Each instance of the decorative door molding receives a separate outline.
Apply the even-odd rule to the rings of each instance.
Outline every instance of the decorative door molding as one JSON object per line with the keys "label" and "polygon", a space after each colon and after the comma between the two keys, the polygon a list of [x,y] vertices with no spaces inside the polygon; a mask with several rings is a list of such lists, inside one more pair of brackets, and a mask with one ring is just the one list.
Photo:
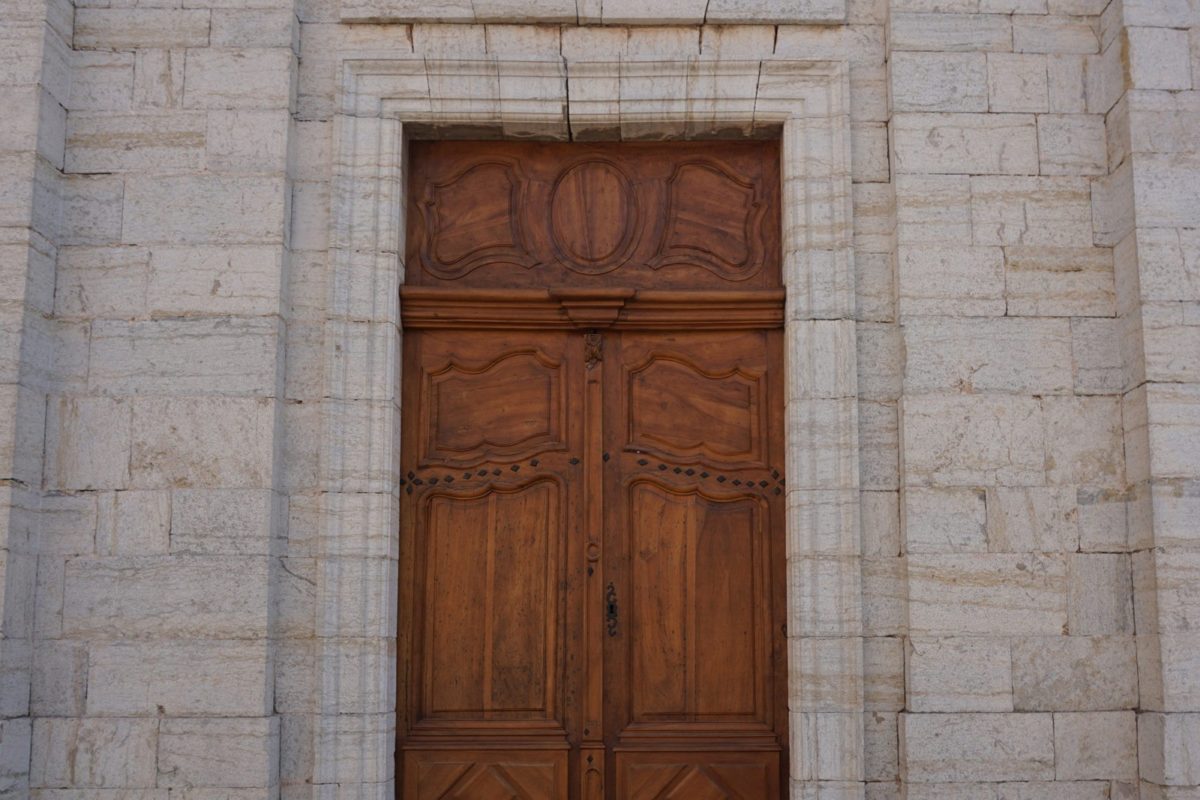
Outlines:
{"label": "decorative door molding", "polygon": [[[556,140],[702,138],[706,136],[781,135],[783,272],[787,296],[785,330],[787,465],[792,797],[863,797],[863,688],[855,306],[851,219],[848,81],[844,62],[694,59],[674,61],[438,60],[384,53],[350,53],[342,56],[340,110],[335,124],[330,279],[326,327],[326,390],[322,428],[322,532],[317,584],[318,637],[315,660],[318,712],[313,726],[314,782],[340,797],[393,798],[396,609],[395,600],[399,482],[399,292],[403,271],[405,137],[414,134],[435,137],[537,137]],[[363,568],[388,576],[389,598],[365,596]]]}

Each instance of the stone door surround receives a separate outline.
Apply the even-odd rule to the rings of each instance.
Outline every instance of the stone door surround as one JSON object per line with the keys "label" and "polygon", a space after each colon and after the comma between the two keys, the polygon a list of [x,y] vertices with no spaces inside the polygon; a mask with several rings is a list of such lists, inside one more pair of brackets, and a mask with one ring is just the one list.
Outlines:
{"label": "stone door surround", "polygon": [[[855,305],[851,215],[848,80],[844,62],[694,58],[667,61],[441,60],[387,53],[343,53],[339,112],[334,131],[330,291],[327,302],[326,397],[321,448],[324,494],[318,588],[318,646],[315,681],[320,696],[314,780],[339,784],[346,796],[385,796],[392,777],[395,694],[395,562],[398,538],[399,360],[406,138],[497,137],[590,140],[774,136],[781,137],[783,275],[787,293],[785,328],[789,681],[793,798],[827,791],[841,799],[863,796],[861,558]],[[361,576],[343,569],[339,555],[386,555],[389,597],[368,596]]]}

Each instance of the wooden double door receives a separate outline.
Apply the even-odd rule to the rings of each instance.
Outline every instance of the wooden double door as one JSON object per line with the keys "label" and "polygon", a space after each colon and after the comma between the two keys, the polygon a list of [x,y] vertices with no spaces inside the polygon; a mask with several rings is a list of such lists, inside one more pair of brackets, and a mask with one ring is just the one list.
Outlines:
{"label": "wooden double door", "polygon": [[[771,223],[775,150],[768,144],[646,146],[440,143],[413,146],[403,362],[401,549],[398,702],[398,794],[407,800],[442,798],[684,799],[782,797],[787,772],[781,298],[777,283],[778,231]],[[690,213],[723,236],[755,241],[688,242],[709,252],[672,264],[649,265]],[[679,164],[702,164],[699,180],[711,195],[680,198]],[[612,208],[624,204],[639,210],[637,241],[623,243]],[[600,272],[593,262],[620,247],[625,255]],[[479,256],[479,252],[526,249],[528,264],[509,254]],[[455,274],[455,260],[478,258],[479,266]],[[521,285],[539,273],[549,286]],[[457,191],[474,175],[476,191]]]}

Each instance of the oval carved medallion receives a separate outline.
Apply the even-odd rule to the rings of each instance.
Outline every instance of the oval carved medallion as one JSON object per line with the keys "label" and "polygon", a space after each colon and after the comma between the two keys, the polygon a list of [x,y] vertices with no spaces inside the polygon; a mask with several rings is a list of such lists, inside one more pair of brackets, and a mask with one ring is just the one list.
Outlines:
{"label": "oval carved medallion", "polygon": [[629,258],[630,252],[636,244],[639,225],[637,200],[632,183],[626,175],[611,162],[600,160],[589,160],[572,166],[561,174],[555,184],[551,201],[551,234],[558,256],[568,268],[591,274],[607,272],[618,267]]}

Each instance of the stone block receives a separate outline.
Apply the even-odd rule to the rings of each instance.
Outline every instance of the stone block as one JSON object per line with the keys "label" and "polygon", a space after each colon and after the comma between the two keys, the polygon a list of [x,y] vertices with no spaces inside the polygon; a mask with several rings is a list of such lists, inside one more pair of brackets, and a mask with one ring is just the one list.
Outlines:
{"label": "stone block", "polygon": [[1097,115],[1073,114],[1044,114],[1037,117],[1041,175],[1104,175],[1107,170],[1107,146],[1104,119]]}
{"label": "stone block", "polygon": [[1126,89],[1126,65],[1123,55],[1124,51],[1123,40],[1116,40],[1105,44],[1099,55],[1089,55],[1085,57],[1085,78],[1086,110],[1090,113],[1107,114],[1122,96]]}
{"label": "stone block", "polygon": [[1133,589],[1129,556],[1122,554],[1079,554],[1072,555],[1070,565],[1069,622],[1070,632],[1074,635],[1095,635],[1132,634],[1134,630],[1133,607]]}
{"label": "stone block", "polygon": [[[1181,633],[1168,633],[1144,637],[1157,646],[1157,658],[1152,662],[1161,666],[1161,676],[1149,674],[1143,675],[1143,692],[1141,704],[1143,708],[1196,708],[1200,700],[1200,635],[1185,632]],[[1157,677],[1161,677],[1161,703],[1155,703],[1144,688]],[[1150,673],[1151,669],[1143,667],[1146,673]]]}
{"label": "stone block", "polygon": [[791,775],[794,779],[813,781],[852,781],[862,779],[863,719],[861,713],[808,713],[792,712],[790,716],[791,754]]}
{"label": "stone block", "polygon": [[[223,487],[264,488],[270,485],[275,414],[274,401],[264,398],[185,397],[177,398],[145,397],[134,399],[133,420],[134,434],[130,467],[135,485],[144,488],[218,488]],[[230,442],[239,442],[237,449],[229,447]]]}
{"label": "stone block", "polygon": [[[915,782],[1049,780],[1054,778],[1053,724],[1051,714],[995,714],[964,713],[960,714],[901,714],[901,759],[907,766],[907,779]],[[961,794],[952,794],[947,797],[965,797]]]}
{"label": "stone block", "polygon": [[1147,536],[1152,532],[1156,543],[1165,546],[1192,546],[1200,533],[1193,523],[1200,511],[1200,484],[1192,479],[1157,481],[1149,487],[1149,497],[1145,497],[1146,491],[1142,492],[1141,502],[1137,504],[1145,513],[1152,514],[1152,521],[1135,518],[1134,523],[1144,526],[1140,532]]}
{"label": "stone block", "polygon": [[[1200,552],[1173,549],[1160,552],[1137,553],[1134,563],[1134,588],[1137,595],[1138,633],[1186,633],[1196,630],[1200,622]],[[1155,617],[1148,618],[1152,611]]]}
{"label": "stone block", "polygon": [[894,490],[899,488],[899,469],[898,450],[899,444],[898,409],[896,403],[860,402],[858,406],[859,474],[861,488],[869,490]]}
{"label": "stone block", "polygon": [[30,782],[33,787],[120,787],[135,788],[155,786],[155,752],[158,739],[158,721],[154,719],[52,718],[35,719],[33,730]]}
{"label": "stone block", "polygon": [[1139,703],[1137,658],[1133,636],[1094,637],[1072,636],[1015,637],[1012,642],[1012,666],[1014,707],[1019,711],[1093,711],[1135,708]]}
{"label": "stone block", "polygon": [[[771,26],[747,26],[735,24],[731,25],[704,25],[701,30],[701,53],[719,58],[758,58],[774,52],[776,31]],[[558,53],[560,46],[556,44],[554,50]],[[489,48],[493,47],[490,40]]]}
{"label": "stone block", "polygon": [[278,783],[279,717],[220,719],[163,719],[159,733],[157,756],[158,785],[174,787],[268,788]]}
{"label": "stone block", "polygon": [[1149,409],[1149,442],[1153,473],[1156,478],[1176,477],[1181,478],[1200,477],[1200,465],[1194,456],[1200,449],[1200,388],[1186,385],[1149,384],[1146,388],[1146,396]]}
{"label": "stone block", "polygon": [[1139,227],[1163,227],[1200,228],[1200,154],[1177,154],[1139,156],[1136,166],[1132,171],[1134,198],[1137,208],[1137,223]]}
{"label": "stone block", "polygon": [[209,43],[210,11],[201,9],[149,8],[84,8],[76,10],[73,34],[73,46],[80,50],[93,49],[129,50],[137,48],[168,48],[207,47]]}
{"label": "stone block", "polygon": [[904,800],[997,800],[1000,784],[992,783],[975,783],[953,782],[923,783],[908,782],[903,786],[907,791]]}
{"label": "stone block", "polygon": [[971,488],[947,489],[913,487],[903,493],[905,516],[904,539],[905,551],[909,553],[939,553],[986,552],[987,546],[985,500],[983,490]]}
{"label": "stone block", "polygon": [[73,112],[69,117],[67,126],[65,171],[76,173],[102,173],[165,170],[198,170],[204,167],[205,123],[204,114],[195,113],[178,113],[162,115],[106,115],[84,112]]}
{"label": "stone block", "polygon": [[1087,109],[1085,63],[1085,55],[1047,55],[1048,88],[1049,110],[1055,113],[1084,113]]}
{"label": "stone block", "polygon": [[344,716],[378,714],[380,709],[395,709],[396,695],[395,683],[396,643],[394,635],[386,638],[318,639],[317,657],[322,663],[319,668],[325,674],[339,674],[341,679],[336,686],[322,691],[318,700],[320,713]]}
{"label": "stone block", "polygon": [[926,392],[999,393],[1045,395],[1066,393],[1072,389],[1071,362],[1071,340],[1068,321],[1059,319],[1035,320],[1007,317],[999,318],[925,317],[910,317],[903,326],[906,357],[904,388],[906,396]]}
{"label": "stone block", "polygon": [[270,713],[273,693],[273,673],[266,640],[202,641],[192,640],[96,643],[91,648],[88,676],[87,713],[94,716],[163,715],[264,715]]}
{"label": "stone block", "polygon": [[101,555],[145,555],[166,553],[168,549],[171,514],[171,493],[165,490],[151,491],[127,490],[114,492],[112,502],[111,515],[104,517],[97,531],[96,550]]}
{"label": "stone block", "polygon": [[1133,172],[1129,161],[1126,161],[1111,174],[1092,181],[1092,211],[1094,235],[1094,244],[1101,246],[1113,246],[1124,240],[1133,229],[1134,221],[1133,209],[1134,197]]}
{"label": "stone block", "polygon": [[993,112],[1048,112],[1048,84],[1047,61],[1045,55],[1012,53],[990,53],[987,58],[989,110]]}
{"label": "stone block", "polygon": [[895,207],[898,241],[902,244],[931,243],[959,245],[971,237],[970,198],[970,178],[964,175],[901,175],[895,175]]}
{"label": "stone block", "polygon": [[282,173],[286,166],[287,153],[288,115],[279,110],[262,111],[240,109],[231,111],[217,110],[207,113],[206,146],[206,162],[210,171],[233,174],[262,173]]}
{"label": "stone block", "polygon": [[61,266],[62,249],[57,251],[59,262],[56,269],[55,253],[49,243],[44,241],[31,229],[28,234],[29,241],[22,241],[10,244],[0,244],[0,257],[4,263],[17,267],[0,271],[0,289],[8,299],[22,297],[24,304],[32,310],[48,316],[52,314],[55,291],[55,273]]}
{"label": "stone block", "polygon": [[292,8],[221,8],[212,10],[209,44],[215,47],[232,47],[236,48],[255,47],[292,47],[299,34],[296,14]]}
{"label": "stone block", "polygon": [[173,636],[207,638],[229,638],[266,636],[269,581],[267,560],[233,557],[173,555],[70,559],[66,567],[63,621],[65,635],[86,636]]}
{"label": "stone block", "polygon": [[1013,50],[1019,53],[1068,54],[1097,54],[1100,49],[1098,26],[1095,20],[1074,16],[1052,15],[1021,15],[1013,18]]}
{"label": "stone block", "polygon": [[278,352],[282,327],[276,318],[222,318],[139,321],[96,320],[92,326],[89,378],[92,390],[117,394],[202,394],[219,392],[224,395],[272,395],[276,389]]}
{"label": "stone block", "polygon": [[131,244],[162,243],[175,246],[184,243],[203,244],[282,243],[286,199],[283,179],[279,178],[243,178],[208,176],[132,177],[126,181],[124,199],[125,211],[122,240]]}
{"label": "stone block", "polygon": [[29,709],[31,715],[37,717],[77,717],[83,715],[85,706],[88,664],[87,643],[74,641],[44,640],[38,642],[34,650]]}
{"label": "stone block", "polygon": [[1028,398],[977,395],[953,396],[930,395],[903,398],[903,414],[905,475],[909,485],[944,485],[975,486],[993,484],[1016,486],[1042,485],[1045,477],[1045,459],[1041,405],[1036,399]]}
{"label": "stone block", "polygon": [[[604,5],[604,23],[612,25],[669,25],[673,22],[681,23],[685,25],[696,25],[703,22],[706,6],[695,0],[682,0],[663,5],[649,4],[624,0],[617,0]],[[729,22],[731,8],[725,8],[724,19],[714,19],[714,22]],[[741,10],[746,11],[745,3]]]}
{"label": "stone block", "polygon": [[[44,463],[51,459],[42,459],[43,451],[52,441],[48,436],[46,422],[48,414],[48,400],[39,392],[12,384],[0,387],[0,453],[8,467],[3,470],[5,476],[35,486],[51,473],[45,472]],[[65,474],[77,475],[75,465],[71,465]],[[55,488],[53,483],[46,478],[46,488]],[[63,474],[56,465],[55,472]],[[37,445],[39,437],[43,444]]]}
{"label": "stone block", "polygon": [[66,247],[60,249],[56,273],[55,314],[66,317],[137,316],[144,312],[149,254],[145,249],[130,247]]}
{"label": "stone block", "polygon": [[1129,549],[1127,517],[1130,513],[1130,496],[1127,492],[1111,489],[1088,489],[1080,488],[1077,493],[1080,529],[1080,549],[1084,552],[1123,552]]}
{"label": "stone block", "polygon": [[890,47],[896,51],[914,50],[921,51],[1003,52],[1012,50],[1012,28],[1011,17],[1001,14],[898,13],[892,13]]}
{"label": "stone block", "polygon": [[890,173],[889,148],[886,125],[881,123],[854,123],[851,130],[852,168],[851,177],[855,183],[866,183],[870,182],[883,183],[889,180]]}
{"label": "stone block", "polygon": [[[463,24],[459,27],[450,28],[443,24],[430,24],[423,22],[413,24],[410,38],[414,52],[428,56],[447,57],[460,53],[482,54],[487,52],[486,26],[477,24]],[[325,27],[305,26],[305,35],[301,39],[302,53],[302,60],[311,62],[311,58],[316,55],[309,47],[319,41],[319,32]],[[333,28],[330,35],[337,36],[337,29]]]}
{"label": "stone block", "polygon": [[1193,307],[1177,303],[1161,304],[1144,302],[1141,309],[1142,337],[1144,351],[1145,378],[1150,381],[1165,383],[1200,383],[1200,305]]}
{"label": "stone block", "polygon": [[1035,117],[1023,114],[978,114],[896,113],[893,122],[893,149],[896,173],[1033,175],[1039,171]]}
{"label": "stone block", "polygon": [[[1143,781],[1169,786],[1192,787],[1200,784],[1200,753],[1196,752],[1195,742],[1200,740],[1200,713],[1145,713],[1138,716],[1138,750],[1140,771]],[[1179,800],[1186,800],[1186,794],[1179,794]]]}
{"label": "stone block", "polygon": [[[815,490],[793,489],[787,492],[787,534],[789,555],[852,555],[857,552],[858,530],[859,492],[852,490]],[[382,528],[372,527],[382,533],[390,527],[385,519]],[[341,496],[331,496],[327,500],[340,500]]]}
{"label": "stone block", "polygon": [[132,91],[133,104],[137,107],[174,109],[180,107],[183,101],[185,57],[185,50],[150,49],[138,49],[136,53],[136,58]]}
{"label": "stone block", "polygon": [[1006,488],[1002,487],[987,488],[987,510],[988,548],[991,552],[1012,553],[1045,552],[1074,552],[1078,549],[1080,537],[1079,513],[1076,503],[1076,490],[1069,488],[1035,487]]}
{"label": "stone block", "polygon": [[889,62],[893,108],[897,111],[946,111],[979,112],[988,110],[986,56],[982,53],[947,53],[895,52]]}
{"label": "stone block", "polygon": [[857,392],[860,399],[884,402],[898,400],[902,390],[903,364],[903,340],[900,328],[890,324],[860,323],[855,326],[857,342]]}
{"label": "stone block", "polygon": [[798,597],[802,591],[806,600],[789,608],[788,631],[791,636],[808,637],[840,637],[855,634],[861,629],[862,609],[862,577],[860,565],[855,557],[800,557],[788,559],[789,592]]}
{"label": "stone block", "polygon": [[1090,185],[1086,179],[1065,177],[1054,178],[984,176],[971,179],[971,209],[974,243],[980,245],[1039,246],[1087,248],[1093,244]]}
{"label": "stone block", "polygon": [[1136,786],[1105,781],[1067,781],[1047,781],[1003,783],[996,786],[997,800],[1136,800]]}
{"label": "stone block", "polygon": [[898,750],[898,715],[894,713],[878,712],[869,712],[864,715],[864,778],[870,782],[897,782],[899,775]]}
{"label": "stone block", "polygon": [[153,314],[269,315],[280,313],[280,293],[283,251],[280,245],[261,246],[183,247],[155,247],[151,253],[146,298],[147,309]]}
{"label": "stone block", "polygon": [[1120,350],[1118,321],[1111,318],[1090,318],[1084,317],[1071,319],[1072,348],[1074,360],[1074,387],[1076,394],[1086,395],[1095,394],[1117,394],[1124,388],[1124,367]]}
{"label": "stone block", "polygon": [[131,431],[131,407],[129,401],[102,397],[52,397],[47,400],[45,482],[48,487],[73,490],[116,489],[125,488],[130,482],[129,466]]}
{"label": "stone block", "polygon": [[439,22],[450,22],[465,23],[474,21],[475,17],[472,3],[461,0],[441,3],[432,7],[413,0],[348,0],[340,9],[340,16],[343,21],[349,22],[361,20],[401,19],[426,23]]}
{"label": "stone block", "polygon": [[913,712],[947,712],[978,711],[1011,712],[1013,708],[1013,685],[1009,641],[1005,638],[975,637],[915,638],[909,640],[905,673],[907,682],[906,709]]}
{"label": "stone block", "polygon": [[1133,89],[1186,90],[1192,88],[1189,40],[1187,31],[1166,28],[1148,27],[1127,27],[1125,32],[1128,43],[1128,73]]}
{"label": "stone block", "polygon": [[173,492],[170,525],[170,546],[173,553],[265,555],[271,551],[271,516],[275,498],[270,489],[178,489]]}
{"label": "stone block", "polygon": [[186,60],[184,105],[188,108],[213,109],[238,108],[273,109],[287,109],[293,90],[295,56],[290,48],[208,48],[188,50]]}
{"label": "stone block", "polygon": [[910,629],[914,635],[946,636],[964,634],[995,635],[1021,635],[1064,633],[1068,617],[1068,583],[1067,564],[1062,555],[913,554],[908,557]]}
{"label": "stone block", "polygon": [[872,557],[862,559],[861,568],[862,602],[863,607],[862,622],[864,635],[874,637],[892,637],[906,635],[908,627],[908,595],[906,565],[906,557]]}
{"label": "stone block", "polygon": [[13,492],[11,509],[5,509],[10,515],[7,545],[10,549],[46,555],[71,555],[90,554],[94,551],[97,526],[97,495],[89,492],[64,494],[54,493],[19,493]]}
{"label": "stone block", "polygon": [[343,715],[333,714],[315,717],[314,747],[319,751],[327,753],[329,757],[321,760],[313,782],[322,783],[351,779],[358,781],[363,774],[381,781],[386,793],[380,800],[384,800],[393,794],[390,782],[394,762],[393,747],[395,724],[394,713],[372,713],[361,715]]}
{"label": "stone block", "polygon": [[[798,2],[781,2],[777,0],[715,0],[702,11],[701,18],[711,23],[743,23],[747,22],[764,23],[823,22],[842,22],[846,17],[846,0],[802,0]],[[605,23],[610,21],[607,3],[604,7]],[[678,24],[679,20],[673,13],[668,21]]]}
{"label": "stone block", "polygon": [[1055,713],[1054,720],[1056,778],[1060,780],[1090,780],[1095,779],[1136,780],[1138,771],[1136,731],[1136,714],[1132,711],[1078,712],[1074,713]]}
{"label": "stone block", "polygon": [[[784,410],[788,434],[795,445],[787,451],[786,471],[791,488],[814,489],[843,489],[857,486],[859,479],[857,459],[848,458],[851,451],[857,456],[858,444],[858,402],[849,398],[834,399],[801,399],[786,403]],[[807,452],[799,447],[799,441],[810,442]]]}
{"label": "stone block", "polygon": [[791,707],[820,712],[832,712],[853,710],[861,706],[863,686],[863,643],[860,637],[806,637],[789,639],[790,660],[799,667],[789,673],[789,694]]}
{"label": "stone block", "polygon": [[[852,186],[854,241],[856,255],[881,256],[891,252],[895,226],[895,198],[893,188],[890,184],[859,183]],[[875,294],[869,285],[856,287],[860,297]],[[865,315],[860,308],[860,319],[870,319],[872,315]]]}
{"label": "stone block", "polygon": [[353,599],[343,599],[336,607],[322,606],[316,619],[316,635],[322,637],[338,636],[392,640],[396,637],[396,620],[390,609],[396,607],[398,588],[398,568],[396,560],[389,558],[327,558],[321,568],[338,576],[350,586],[362,587]]}
{"label": "stone block", "polygon": [[59,245],[112,245],[119,243],[123,216],[123,203],[124,182],[122,178],[108,175],[66,175],[57,187],[61,194],[61,227]]}
{"label": "stone block", "polygon": [[905,686],[904,641],[897,637],[868,637],[863,640],[863,675],[864,707],[869,711],[899,711],[905,707]]}
{"label": "stone block", "polygon": [[862,550],[864,555],[896,557],[900,554],[901,544],[898,493],[887,491],[860,492],[860,514],[862,537]]}
{"label": "stone block", "polygon": [[71,58],[70,103],[69,107],[72,111],[101,110],[114,111],[129,110],[132,105],[134,80],[134,54],[126,52],[99,52],[75,51]]}
{"label": "stone block", "polygon": [[1152,301],[1200,301],[1200,230],[1159,229],[1144,228],[1137,230],[1137,258],[1139,290],[1142,299]]}
{"label": "stone block", "polygon": [[911,245],[900,247],[897,274],[899,311],[903,320],[918,315],[1002,316],[1005,312],[1004,287],[1004,258],[1001,248],[984,247]]}
{"label": "stone block", "polygon": [[1059,485],[1089,485],[1109,487],[1122,487],[1125,475],[1120,402],[1116,397],[1045,397],[1042,402],[1045,422],[1046,473],[1049,483]]}
{"label": "stone block", "polygon": [[0,750],[0,790],[13,796],[22,798],[29,795],[29,766],[31,751],[31,721],[27,716],[0,720],[0,740],[5,744]]}
{"label": "stone block", "polygon": [[1126,24],[1133,26],[1141,26],[1175,28],[1187,28],[1200,25],[1200,10],[1186,0],[1124,0],[1122,13]]}

